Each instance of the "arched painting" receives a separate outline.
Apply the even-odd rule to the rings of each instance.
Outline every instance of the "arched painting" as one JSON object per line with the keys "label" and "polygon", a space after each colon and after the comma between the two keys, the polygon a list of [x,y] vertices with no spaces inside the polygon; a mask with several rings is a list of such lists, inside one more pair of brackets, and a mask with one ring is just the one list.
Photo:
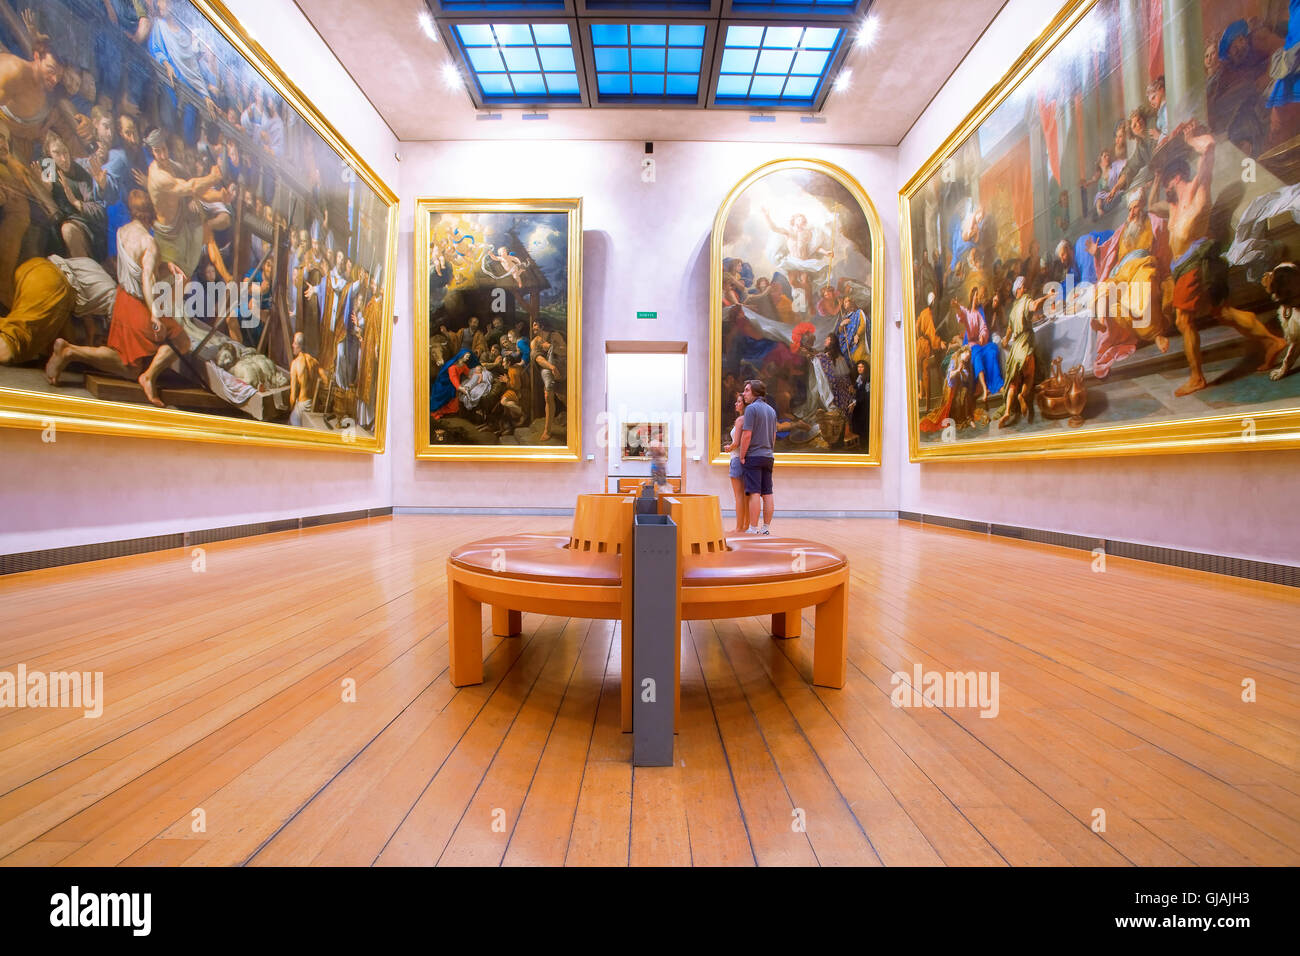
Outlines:
{"label": "arched painting", "polygon": [[777,430],[774,446],[776,463],[818,465],[880,464],[883,246],[879,215],[861,187],[843,169],[815,160],[780,160],[755,169],[731,191],[716,216],[712,240],[710,418],[711,460],[721,463],[737,417],[736,400],[748,381],[761,380],[766,401],[776,410]]}

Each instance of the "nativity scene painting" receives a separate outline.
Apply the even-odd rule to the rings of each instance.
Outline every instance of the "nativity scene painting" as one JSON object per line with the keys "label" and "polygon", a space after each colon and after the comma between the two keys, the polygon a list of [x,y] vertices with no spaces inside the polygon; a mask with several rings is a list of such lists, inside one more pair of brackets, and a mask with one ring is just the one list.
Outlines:
{"label": "nativity scene painting", "polygon": [[1056,44],[1030,73],[1011,80],[967,139],[932,160],[904,190],[904,254],[909,270],[907,327],[913,458],[1215,449],[1300,438],[1300,185],[1300,0],[1098,0],[1074,5]]}
{"label": "nativity scene painting", "polygon": [[386,291],[396,198],[337,140],[278,77],[273,65],[246,60],[227,37],[241,35],[226,13],[198,0],[0,0],[0,405],[38,423],[49,412],[76,426],[166,437],[176,434],[278,443],[349,444],[368,451],[380,449],[387,349]]}
{"label": "nativity scene painting", "polygon": [[827,464],[879,463],[879,370],[883,328],[873,308],[880,296],[881,230],[876,213],[860,187],[843,171],[818,161],[789,160],[770,164],[750,174],[732,193],[718,214],[713,235],[713,333],[711,433],[715,460],[733,428],[737,397],[749,380],[760,379],[777,414],[776,461]]}
{"label": "nativity scene painting", "polygon": [[571,458],[577,455],[578,390],[580,201],[575,199],[511,205],[463,200],[419,200],[417,207],[417,284],[416,381],[421,393],[417,400],[417,457]]}

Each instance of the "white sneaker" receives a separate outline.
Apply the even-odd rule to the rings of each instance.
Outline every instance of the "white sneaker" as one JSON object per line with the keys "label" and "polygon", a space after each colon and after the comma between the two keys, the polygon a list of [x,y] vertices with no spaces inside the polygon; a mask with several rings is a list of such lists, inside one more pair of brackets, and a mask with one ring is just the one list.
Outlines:
{"label": "white sneaker", "polygon": [[745,534],[756,535],[760,533],[759,530],[752,526],[744,532]]}
{"label": "white sneaker", "polygon": [[758,534],[767,536],[770,535],[770,531],[768,527],[764,526],[759,529]]}

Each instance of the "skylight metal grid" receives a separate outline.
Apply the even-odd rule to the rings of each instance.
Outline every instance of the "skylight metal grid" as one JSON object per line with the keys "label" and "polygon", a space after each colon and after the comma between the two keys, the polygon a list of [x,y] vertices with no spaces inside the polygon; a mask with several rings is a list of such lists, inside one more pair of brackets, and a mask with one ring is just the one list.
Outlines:
{"label": "skylight metal grid", "polygon": [[479,109],[571,107],[711,108],[815,112],[822,108],[871,0],[426,0],[473,104]]}
{"label": "skylight metal grid", "polygon": [[593,105],[702,105],[708,84],[708,69],[712,62],[714,25],[707,21],[663,23],[655,22],[611,22],[603,21],[583,21],[583,50],[588,66]]}
{"label": "skylight metal grid", "polygon": [[731,22],[726,24],[713,94],[713,105],[743,108],[818,108],[828,90],[828,78],[843,57],[845,32],[842,26],[762,25]]}
{"label": "skylight metal grid", "polygon": [[582,105],[583,91],[570,24],[565,21],[540,22],[451,23],[451,33],[462,52],[462,59],[468,68],[482,105]]}

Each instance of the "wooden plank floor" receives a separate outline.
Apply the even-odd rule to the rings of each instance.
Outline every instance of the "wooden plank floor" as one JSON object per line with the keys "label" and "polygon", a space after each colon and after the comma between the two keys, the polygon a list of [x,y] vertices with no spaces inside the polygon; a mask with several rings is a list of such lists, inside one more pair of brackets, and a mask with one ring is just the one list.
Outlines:
{"label": "wooden plank floor", "polygon": [[[200,572],[190,551],[165,552],[0,578],[0,671],[103,671],[106,703],[98,720],[67,708],[0,708],[0,863],[49,865],[560,865],[1212,865],[1300,863],[1300,591],[1112,558],[1098,574],[1088,553],[885,520],[778,520],[779,532],[823,540],[849,553],[852,567],[848,685],[840,691],[811,686],[812,612],[805,614],[803,639],[774,641],[763,618],[691,623],[684,629],[682,719],[673,768],[631,768],[631,737],[619,732],[619,636],[615,623],[525,615],[521,638],[485,638],[485,683],[457,690],[448,683],[444,567],[449,549],[480,536],[519,530],[564,530],[565,518],[407,516],[207,545]],[[893,707],[891,674],[923,670],[998,672],[1000,709]],[[1258,688],[1255,702],[1241,700],[1245,679]]]}

